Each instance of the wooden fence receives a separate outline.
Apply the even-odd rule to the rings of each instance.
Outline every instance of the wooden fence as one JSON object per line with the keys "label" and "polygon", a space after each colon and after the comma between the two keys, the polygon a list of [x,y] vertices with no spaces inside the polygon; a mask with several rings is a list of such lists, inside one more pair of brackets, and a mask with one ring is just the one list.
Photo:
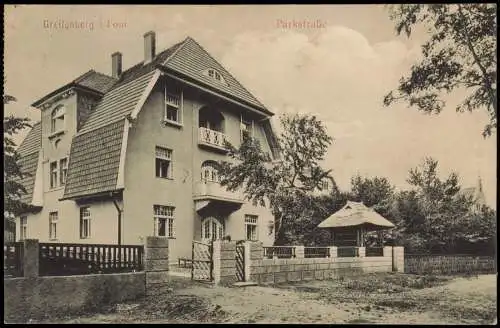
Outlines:
{"label": "wooden fence", "polygon": [[96,244],[78,244],[56,243],[39,243],[39,272],[41,276],[46,275],[70,275],[81,274],[104,273],[116,273],[142,271],[143,267],[143,253],[144,247],[141,245],[118,245]]}
{"label": "wooden fence", "polygon": [[496,267],[495,258],[492,256],[477,256],[464,254],[442,255],[412,254],[405,254],[404,264],[404,273],[421,274],[461,274],[492,273],[496,273]]}

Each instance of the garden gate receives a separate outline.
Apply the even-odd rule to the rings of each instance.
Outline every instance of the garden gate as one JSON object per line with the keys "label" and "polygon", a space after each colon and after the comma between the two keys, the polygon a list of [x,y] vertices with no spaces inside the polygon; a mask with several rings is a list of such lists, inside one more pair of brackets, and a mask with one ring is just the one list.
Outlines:
{"label": "garden gate", "polygon": [[213,281],[213,244],[208,244],[197,241],[192,241],[192,259],[191,276],[192,280],[205,281]]}

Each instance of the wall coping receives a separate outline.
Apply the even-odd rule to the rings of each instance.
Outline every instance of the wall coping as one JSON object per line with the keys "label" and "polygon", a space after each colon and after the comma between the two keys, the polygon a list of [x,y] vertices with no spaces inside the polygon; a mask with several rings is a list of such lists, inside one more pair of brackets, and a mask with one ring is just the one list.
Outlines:
{"label": "wall coping", "polygon": [[113,276],[117,276],[138,275],[145,274],[145,271],[139,271],[137,272],[127,272],[121,273],[99,274],[86,274],[76,275],[54,276],[48,276],[26,277],[8,277],[3,279],[6,280],[19,280],[32,279],[30,280],[37,279],[53,279],[74,278],[83,278],[92,277]]}
{"label": "wall coping", "polygon": [[382,259],[389,260],[393,258],[390,256],[375,256],[373,257],[341,257],[319,258],[300,258],[278,259],[270,259],[266,258],[259,260],[252,260],[252,262],[258,261],[262,261],[262,265],[270,265],[277,264],[275,265],[298,264],[305,264],[328,263],[339,263],[362,262],[371,262],[382,261]]}

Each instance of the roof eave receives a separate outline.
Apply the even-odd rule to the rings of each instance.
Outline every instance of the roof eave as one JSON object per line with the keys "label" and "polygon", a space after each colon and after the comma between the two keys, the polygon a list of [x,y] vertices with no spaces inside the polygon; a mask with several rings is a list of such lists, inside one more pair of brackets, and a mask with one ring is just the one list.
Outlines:
{"label": "roof eave", "polygon": [[115,189],[106,191],[89,193],[81,194],[70,196],[64,196],[61,198],[59,198],[59,201],[70,200],[83,200],[96,198],[103,197],[112,197],[116,195],[121,193],[124,189],[125,188],[119,188]]}
{"label": "roof eave", "polygon": [[170,68],[160,64],[157,64],[156,67],[163,72],[170,75],[174,75],[180,79],[180,80],[184,80],[191,83],[200,84],[200,87],[210,90],[210,91],[223,97],[229,98],[233,101],[251,108],[254,110],[258,111],[258,113],[267,117],[271,117],[275,115],[275,114],[266,108],[262,106],[257,106],[237,97],[222,91],[216,89],[209,85],[202,82],[196,80]]}
{"label": "roof eave", "polygon": [[79,84],[74,82],[71,82],[57,89],[38,100],[31,104],[32,107],[39,108],[39,106],[58,95],[58,94],[62,93],[67,90],[73,88],[79,89],[83,91],[94,93],[97,95],[102,96],[104,93],[88,87],[80,85]]}

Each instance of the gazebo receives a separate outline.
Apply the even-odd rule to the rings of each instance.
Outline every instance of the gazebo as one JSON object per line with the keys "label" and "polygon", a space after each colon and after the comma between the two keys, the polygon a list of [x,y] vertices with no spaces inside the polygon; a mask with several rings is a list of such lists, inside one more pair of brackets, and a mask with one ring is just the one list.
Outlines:
{"label": "gazebo", "polygon": [[396,227],[395,225],[373,210],[360,202],[347,201],[346,205],[319,224],[318,227],[321,228],[329,229],[331,234],[331,241],[334,246],[347,246],[364,247],[364,237],[366,232],[375,231],[379,231]]}

